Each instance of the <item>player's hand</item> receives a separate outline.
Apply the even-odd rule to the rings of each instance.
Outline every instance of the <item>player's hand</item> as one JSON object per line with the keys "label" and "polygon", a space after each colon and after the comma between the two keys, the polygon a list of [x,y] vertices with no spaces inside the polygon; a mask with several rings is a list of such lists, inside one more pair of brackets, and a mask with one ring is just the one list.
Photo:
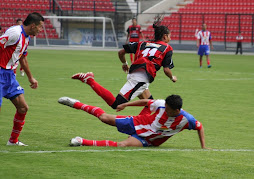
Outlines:
{"label": "player's hand", "polygon": [[129,69],[129,66],[124,64],[123,63],[122,68],[125,73],[128,73]]}
{"label": "player's hand", "polygon": [[177,81],[177,77],[176,76],[172,76],[172,80],[171,78],[172,82],[176,82]]}
{"label": "player's hand", "polygon": [[117,106],[116,111],[117,112],[121,111],[122,110],[126,107],[125,104],[121,104]]}
{"label": "player's hand", "polygon": [[38,82],[35,78],[31,78],[30,80],[29,78],[30,86],[32,89],[36,89],[38,86]]}

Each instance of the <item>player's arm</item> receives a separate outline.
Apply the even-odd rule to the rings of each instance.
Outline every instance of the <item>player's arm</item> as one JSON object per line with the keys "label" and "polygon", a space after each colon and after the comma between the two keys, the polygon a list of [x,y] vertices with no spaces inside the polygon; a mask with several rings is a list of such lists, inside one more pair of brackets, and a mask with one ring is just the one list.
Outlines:
{"label": "player's arm", "polygon": [[125,49],[121,49],[120,51],[119,49],[118,56],[119,58],[122,63],[122,68],[125,73],[128,73],[129,69],[129,67],[125,57],[126,52]]}
{"label": "player's arm", "polygon": [[164,67],[163,69],[166,76],[169,77],[172,82],[176,82],[177,81],[177,77],[175,76],[173,76],[171,69],[167,67]]}
{"label": "player's arm", "polygon": [[125,103],[118,105],[116,110],[117,112],[123,110],[125,107],[130,106],[144,106],[148,105],[148,102],[152,99],[140,99],[142,100],[133,101]]}
{"label": "player's arm", "polygon": [[201,123],[197,121],[197,123],[200,125],[196,127],[198,131],[197,130],[199,138],[202,150],[203,149],[209,149],[211,148],[207,148],[205,144],[205,139],[204,128]]}
{"label": "player's arm", "polygon": [[168,51],[165,56],[162,62],[162,64],[164,72],[165,75],[170,78],[171,81],[175,82],[177,81],[177,77],[175,76],[173,76],[171,69],[175,67],[174,66],[172,58],[173,53],[172,51]]}
{"label": "player's arm", "polygon": [[214,48],[212,42],[211,34],[210,33],[209,42],[212,50]]}
{"label": "player's arm", "polygon": [[142,41],[145,41],[144,35],[142,31],[140,31],[141,37],[142,37]]}
{"label": "player's arm", "polygon": [[22,55],[20,59],[19,59],[21,67],[23,68],[27,76],[30,83],[30,87],[34,89],[36,89],[38,86],[38,81],[33,77],[28,64],[27,57],[28,56]]}

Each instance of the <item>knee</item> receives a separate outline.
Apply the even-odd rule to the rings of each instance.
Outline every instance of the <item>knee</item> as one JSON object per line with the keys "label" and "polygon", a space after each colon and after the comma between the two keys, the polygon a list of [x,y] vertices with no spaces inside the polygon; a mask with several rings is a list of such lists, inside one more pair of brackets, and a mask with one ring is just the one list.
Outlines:
{"label": "knee", "polygon": [[17,108],[17,110],[18,112],[23,114],[27,113],[27,112],[29,108],[27,104],[25,105]]}
{"label": "knee", "polygon": [[113,109],[116,109],[118,105],[128,102],[129,101],[125,99],[122,95],[118,94],[118,96],[117,96],[115,101],[114,102],[111,106]]}
{"label": "knee", "polygon": [[120,142],[117,142],[117,147],[128,147],[128,144],[124,141]]}

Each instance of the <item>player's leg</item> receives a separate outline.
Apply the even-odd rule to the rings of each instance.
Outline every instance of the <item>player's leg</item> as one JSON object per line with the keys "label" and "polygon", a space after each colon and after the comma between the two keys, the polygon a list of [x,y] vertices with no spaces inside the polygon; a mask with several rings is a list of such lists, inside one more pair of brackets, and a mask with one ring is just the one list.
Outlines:
{"label": "player's leg", "polygon": [[[153,97],[150,92],[148,88],[142,93],[142,94],[138,96],[140,100],[141,99],[153,99]],[[149,114],[152,112],[150,110],[146,105],[139,114],[140,115]]]}
{"label": "player's leg", "polygon": [[130,59],[132,64],[134,62],[133,58],[133,54],[131,52],[130,55]]}
{"label": "player's leg", "polygon": [[238,41],[237,43],[236,54],[237,56],[238,53],[239,45]]}
{"label": "player's leg", "polygon": [[240,41],[240,53],[242,56],[242,43]]}
{"label": "player's leg", "polygon": [[28,106],[25,100],[24,95],[25,94],[20,94],[17,96],[12,97],[15,99],[10,98],[12,102],[16,108],[17,109],[16,113],[14,117],[13,124],[13,128],[10,139],[9,140],[7,144],[8,145],[26,145],[17,140],[22,130],[25,123],[25,117],[28,110]]}
{"label": "player's leg", "polygon": [[208,69],[209,68],[211,68],[209,56],[210,52],[210,48],[207,44],[205,47],[205,52],[207,64]]}
{"label": "player's leg", "polygon": [[206,67],[211,68],[212,67],[210,63],[210,60],[209,55],[206,55],[207,64],[208,66]]}
{"label": "player's leg", "polygon": [[106,103],[110,106],[114,103],[116,99],[111,92],[102,86],[94,80],[94,74],[92,72],[89,72],[85,73],[78,73],[72,76],[72,79],[78,79],[84,83],[88,84]]}
{"label": "player's leg", "polygon": [[198,50],[199,59],[200,69],[202,66],[202,59],[204,51],[203,50],[203,46],[200,45],[199,49]]}
{"label": "player's leg", "polygon": [[95,106],[91,106],[86,104],[84,104],[75,99],[74,99],[67,97],[62,97],[57,101],[61,104],[63,104],[72,107],[76,109],[82,110],[98,118],[103,122],[107,124],[112,126],[116,126],[115,119],[116,119],[116,115],[113,115],[105,113],[101,108]]}
{"label": "player's leg", "polygon": [[126,139],[126,140],[119,142],[107,140],[99,140],[101,141],[95,140],[91,140],[85,139],[81,137],[76,137],[71,139],[70,144],[70,146],[90,146],[107,147],[143,147],[143,143],[141,141],[134,137],[131,136]]}

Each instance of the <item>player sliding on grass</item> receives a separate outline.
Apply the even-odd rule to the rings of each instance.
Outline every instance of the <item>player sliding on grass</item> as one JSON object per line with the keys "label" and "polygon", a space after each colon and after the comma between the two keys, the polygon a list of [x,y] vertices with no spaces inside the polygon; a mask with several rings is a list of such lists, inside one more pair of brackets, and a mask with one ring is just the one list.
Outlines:
{"label": "player sliding on grass", "polygon": [[204,129],[201,123],[195,119],[192,115],[181,109],[182,107],[182,98],[178,95],[171,95],[166,98],[166,100],[158,100],[142,99],[137,101],[129,102],[122,104],[117,106],[117,111],[121,111],[128,106],[147,106],[150,112],[149,114],[134,116],[121,116],[108,114],[104,112],[101,108],[88,105],[82,103],[77,100],[67,97],[63,97],[59,98],[58,102],[62,104],[67,105],[76,109],[80,109],[85,111],[88,113],[93,115],[98,118],[103,122],[109,125],[117,127],[118,131],[127,134],[131,136],[124,141],[118,142],[106,140],[101,141],[82,139],[84,138],[78,137],[72,138],[70,144],[72,146],[101,146],[122,147],[126,147],[130,146],[137,147],[158,146],[165,142],[169,138],[185,129],[193,130],[197,130],[201,145],[202,149],[206,149],[205,142]]}
{"label": "player sliding on grass", "polygon": [[[154,24],[153,26],[155,31],[154,33],[155,41],[146,41],[135,43],[128,44],[124,45],[124,49],[119,51],[119,57],[122,63],[123,63],[122,68],[124,71],[129,73],[127,77],[127,81],[120,91],[116,98],[114,97],[112,93],[103,87],[94,80],[94,75],[92,72],[84,73],[78,73],[72,76],[73,79],[78,79],[87,84],[90,85],[93,90],[106,101],[106,103],[114,109],[120,104],[125,103],[133,99],[138,96],[141,99],[153,99],[153,98],[148,88],[149,84],[153,82],[157,71],[163,66],[164,74],[169,77],[173,82],[178,81],[176,77],[172,75],[171,69],[174,67],[172,59],[173,50],[171,46],[167,44],[171,39],[170,36],[171,34],[169,30],[166,26],[158,26]],[[135,53],[135,59],[132,65],[129,67],[126,61],[125,56],[126,53]],[[142,113],[146,111],[145,107]]]}

